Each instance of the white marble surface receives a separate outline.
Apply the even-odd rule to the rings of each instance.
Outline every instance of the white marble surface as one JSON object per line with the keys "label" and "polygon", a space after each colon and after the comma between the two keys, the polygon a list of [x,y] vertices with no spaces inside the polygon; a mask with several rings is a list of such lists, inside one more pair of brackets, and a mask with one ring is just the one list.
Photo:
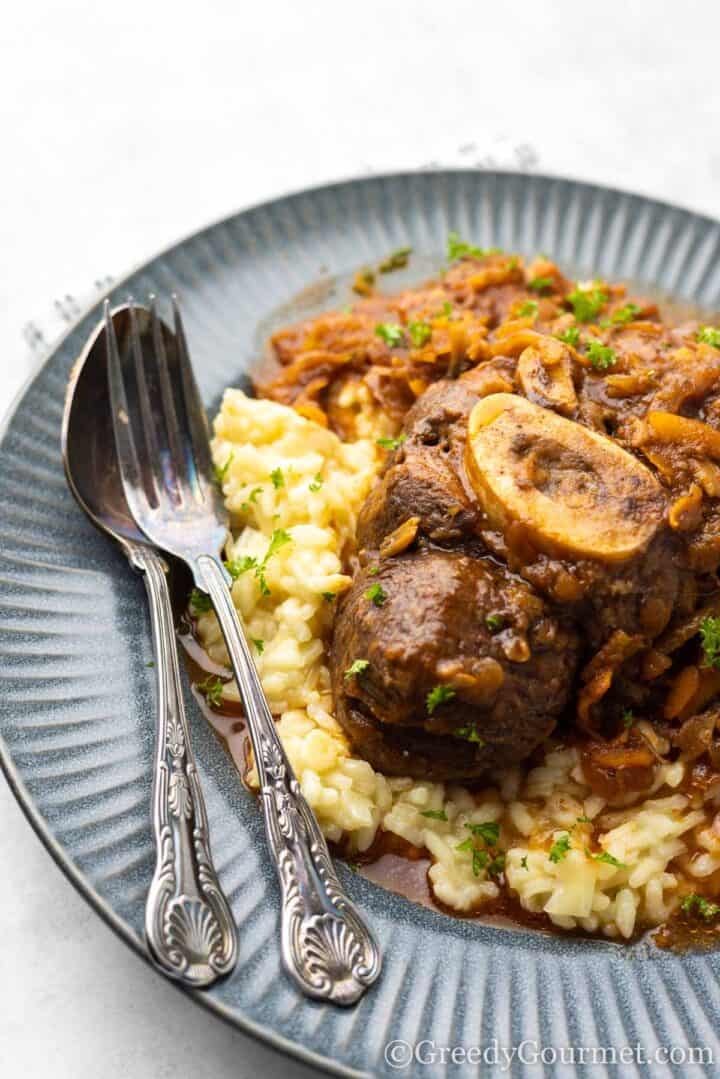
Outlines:
{"label": "white marble surface", "polygon": [[[21,330],[31,318],[49,327],[54,298],[87,292],[98,275],[119,274],[180,235],[249,203],[292,189],[363,172],[441,164],[515,163],[635,189],[720,215],[720,144],[716,141],[720,101],[717,59],[720,8],[702,0],[674,4],[661,0],[582,5],[573,0],[515,0],[510,4],[460,0],[369,0],[353,5],[342,0],[176,3],[23,2],[4,8],[0,33],[0,129],[2,136],[0,235],[0,405],[3,411],[28,372],[28,357]],[[0,783],[2,975],[0,979],[0,1075],[28,1079],[137,1079],[309,1075],[310,1071],[276,1057],[194,1006],[137,960],[78,897],[42,849],[4,784]]]}

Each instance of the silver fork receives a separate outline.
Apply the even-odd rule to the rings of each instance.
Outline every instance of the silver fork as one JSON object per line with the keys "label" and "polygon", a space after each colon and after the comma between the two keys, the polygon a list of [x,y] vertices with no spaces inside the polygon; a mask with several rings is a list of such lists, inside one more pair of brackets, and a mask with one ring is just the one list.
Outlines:
{"label": "silver fork", "polygon": [[302,793],[277,734],[244,633],[229,592],[230,578],[219,557],[228,536],[228,516],[213,476],[208,423],[193,374],[177,301],[173,296],[174,335],[166,329],[157,314],[155,299],[150,297],[149,330],[141,333],[138,318],[133,318],[130,348],[121,356],[107,303],[108,373],[113,427],[125,496],[136,523],[153,544],[187,563],[197,587],[209,595],[222,631],[243,702],[257,768],[268,843],[274,859],[281,890],[281,950],[284,967],[305,993],[316,998],[346,1005],[355,1002],[380,974],[381,958],[378,943],[340,884],[321,830]]}

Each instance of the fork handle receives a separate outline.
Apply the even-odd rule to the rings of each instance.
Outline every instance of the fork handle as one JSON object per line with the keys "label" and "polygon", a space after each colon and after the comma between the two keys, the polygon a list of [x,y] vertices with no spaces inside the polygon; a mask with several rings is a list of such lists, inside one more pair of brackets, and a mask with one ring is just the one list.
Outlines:
{"label": "fork handle", "polygon": [[381,960],[378,944],[353,903],[345,894],[336,873],[324,837],[306,801],[279,738],[227,584],[227,576],[217,559],[201,555],[196,562],[196,581],[201,580],[212,601],[224,638],[245,709],[258,775],[268,843],[274,860],[281,890],[281,951],[284,967],[306,995],[342,1005],[353,1004],[375,980],[380,972]]}
{"label": "fork handle", "polygon": [[154,959],[167,974],[193,987],[208,986],[233,969],[237,956],[237,934],[234,921],[212,863],[206,812],[185,715],[173,618],[164,561],[151,547],[132,544],[129,553],[131,564],[143,573],[150,609],[157,679],[157,731],[152,800],[152,824],[156,848],[156,864],[147,899],[145,917],[145,936]]}

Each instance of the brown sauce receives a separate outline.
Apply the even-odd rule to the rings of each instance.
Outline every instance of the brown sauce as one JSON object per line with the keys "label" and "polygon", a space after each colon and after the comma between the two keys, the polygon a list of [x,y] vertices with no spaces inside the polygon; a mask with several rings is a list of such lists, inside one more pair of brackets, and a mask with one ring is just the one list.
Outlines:
{"label": "brown sauce", "polygon": [[[464,913],[445,906],[434,895],[427,875],[432,863],[425,850],[414,846],[393,833],[379,832],[372,846],[360,855],[349,854],[335,846],[332,855],[343,860],[367,880],[420,905],[451,917],[469,919],[500,928],[523,929],[555,936],[607,940],[601,933],[588,933],[580,929],[570,932],[555,926],[545,914],[529,912],[520,905],[519,900],[503,889],[495,900],[484,903],[481,909]],[[194,636],[191,625],[181,618],[178,634],[198,707],[230,758],[246,790],[256,798],[258,792],[247,783],[251,765],[251,743],[241,705],[224,702],[222,710],[210,707],[203,694],[194,687],[210,674],[228,676],[228,670],[211,659]],[[705,950],[718,946],[718,926],[680,913],[649,935],[658,947],[672,951]],[[711,783],[720,781],[708,766],[698,763],[690,772],[684,785],[684,793],[700,793]],[[712,897],[720,895],[720,870],[704,882],[703,894]],[[648,931],[640,927],[628,944],[641,939]],[[581,741],[576,732],[563,739],[565,744]]]}

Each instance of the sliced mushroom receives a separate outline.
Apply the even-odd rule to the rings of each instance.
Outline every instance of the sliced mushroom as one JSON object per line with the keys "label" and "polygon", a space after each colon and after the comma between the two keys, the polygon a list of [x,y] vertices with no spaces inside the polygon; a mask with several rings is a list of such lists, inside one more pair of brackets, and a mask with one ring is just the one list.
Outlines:
{"label": "sliced mushroom", "polygon": [[568,352],[547,356],[540,349],[529,347],[522,352],[517,365],[517,378],[524,395],[529,400],[543,407],[550,408],[568,417],[576,410],[578,402],[571,374],[571,365]]}
{"label": "sliced mushroom", "polygon": [[596,559],[607,562],[624,562],[642,553],[662,523],[665,501],[658,483],[645,466],[611,440],[516,395],[498,393],[485,398],[475,406],[470,416],[465,461],[469,477],[492,526],[506,533],[519,523],[533,546],[551,555]]}

